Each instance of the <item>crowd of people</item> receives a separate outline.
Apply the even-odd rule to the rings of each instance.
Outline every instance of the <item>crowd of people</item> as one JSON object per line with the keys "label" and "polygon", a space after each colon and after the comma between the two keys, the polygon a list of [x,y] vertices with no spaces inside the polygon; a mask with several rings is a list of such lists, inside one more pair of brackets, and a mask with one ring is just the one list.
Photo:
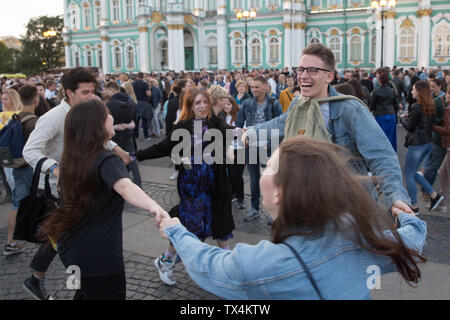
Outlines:
{"label": "crowd of people", "polygon": [[[76,292],[75,299],[125,299],[126,276],[124,271],[121,218],[125,201],[154,215],[162,236],[170,240],[168,248],[154,263],[162,282],[175,286],[174,265],[182,261],[193,280],[207,290],[221,297],[235,299],[261,299],[370,298],[365,279],[354,276],[366,274],[363,265],[377,264],[386,272],[399,271],[408,283],[417,283],[421,275],[418,263],[426,260],[421,254],[426,234],[426,224],[418,218],[417,184],[421,185],[423,199],[430,202],[428,210],[446,212],[444,198],[450,179],[450,161],[447,156],[450,145],[450,70],[389,69],[336,71],[333,52],[321,44],[312,44],[305,49],[297,68],[280,70],[174,72],[143,74],[95,75],[83,68],[76,68],[64,75],[33,76],[26,79],[1,79],[1,103],[0,124],[3,128],[16,113],[21,118],[35,115],[23,122],[25,144],[23,156],[27,164],[19,168],[2,168],[2,180],[14,208],[9,217],[8,238],[3,255],[19,254],[25,248],[13,238],[19,201],[27,195],[35,167],[44,157],[41,172],[49,174],[52,194],[60,200],[60,207],[49,214],[38,234],[45,240],[31,262],[32,275],[24,281],[24,289],[39,300],[52,299],[45,286],[45,274],[57,254],[65,266],[78,265],[81,269],[81,289]],[[173,208],[162,208],[143,191],[138,161],[171,156],[176,168],[169,179],[176,180],[180,203]],[[260,201],[272,217],[272,239],[253,246],[239,244],[232,251],[229,244],[235,226],[231,208],[245,209],[243,175],[246,166],[250,176],[251,206],[244,220],[248,222],[260,218]],[[223,143],[223,152],[210,152],[212,143],[204,134],[214,129],[226,136],[228,129],[235,136],[229,145]],[[397,153],[397,123],[406,129],[405,189]],[[173,151],[177,145],[176,136],[181,129],[191,134],[189,152],[178,155],[182,162],[173,160]],[[137,148],[142,131],[144,143],[162,138],[144,149]],[[326,271],[332,269],[346,273],[338,281]],[[203,243],[208,237],[215,239],[222,251]],[[278,130],[278,135],[261,137],[264,130]],[[439,171],[440,189],[432,188]],[[305,266],[295,258],[302,251]],[[203,151],[200,159],[195,158],[198,147]],[[366,264],[359,263],[357,257],[363,255]],[[259,139],[249,139],[254,132]]]}

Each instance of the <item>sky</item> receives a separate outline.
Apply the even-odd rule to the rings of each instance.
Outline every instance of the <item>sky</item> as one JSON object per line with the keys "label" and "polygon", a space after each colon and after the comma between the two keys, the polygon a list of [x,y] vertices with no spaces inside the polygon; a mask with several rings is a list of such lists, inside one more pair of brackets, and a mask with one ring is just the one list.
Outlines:
{"label": "sky", "polygon": [[0,0],[1,5],[0,14],[0,36],[14,36],[18,38],[26,34],[26,26],[30,19],[39,16],[50,16],[63,15],[64,11],[63,5],[64,1],[62,0]]}

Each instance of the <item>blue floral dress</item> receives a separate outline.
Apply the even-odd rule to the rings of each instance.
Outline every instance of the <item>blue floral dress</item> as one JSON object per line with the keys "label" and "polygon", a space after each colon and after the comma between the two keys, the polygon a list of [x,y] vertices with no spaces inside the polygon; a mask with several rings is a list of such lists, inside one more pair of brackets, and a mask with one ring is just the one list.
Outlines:
{"label": "blue floral dress", "polygon": [[[197,144],[202,144],[202,151],[201,158],[195,158],[195,152],[191,152],[191,170],[180,170],[179,191],[180,199],[179,214],[179,218],[181,222],[188,230],[196,235],[199,239],[203,241],[208,237],[213,236],[212,223],[211,195],[214,187],[214,167],[205,163],[203,159],[203,152],[204,148],[209,142],[202,139],[203,135],[208,129],[207,120],[194,120],[194,126],[196,121],[201,121],[202,127],[201,136],[196,135],[195,130],[192,136],[192,151]],[[233,237],[231,234],[218,240],[225,241]]]}

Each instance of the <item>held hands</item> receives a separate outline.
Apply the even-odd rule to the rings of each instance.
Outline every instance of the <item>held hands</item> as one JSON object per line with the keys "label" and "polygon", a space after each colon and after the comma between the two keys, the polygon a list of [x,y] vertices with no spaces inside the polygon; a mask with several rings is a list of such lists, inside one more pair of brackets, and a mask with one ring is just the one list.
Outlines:
{"label": "held hands", "polygon": [[159,227],[160,233],[163,239],[167,239],[168,241],[168,237],[167,235],[164,231],[165,228],[173,226],[179,224],[181,224],[180,220],[177,218],[172,218],[168,217],[170,218],[165,218],[160,222]]}
{"label": "held hands", "polygon": [[391,208],[392,214],[395,216],[393,217],[397,217],[400,212],[404,212],[409,214],[415,216],[414,212],[413,211],[409,205],[404,202],[400,200],[396,200]]}
{"label": "held hands", "polygon": [[242,145],[243,143],[246,149],[250,146],[249,145],[247,135],[247,128],[243,128],[243,132],[241,138]]}

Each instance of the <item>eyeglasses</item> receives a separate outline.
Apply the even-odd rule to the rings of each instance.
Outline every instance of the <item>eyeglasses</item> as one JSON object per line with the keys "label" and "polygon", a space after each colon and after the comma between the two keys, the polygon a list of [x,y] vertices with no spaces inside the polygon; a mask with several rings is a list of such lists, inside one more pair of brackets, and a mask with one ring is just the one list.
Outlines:
{"label": "eyeglasses", "polygon": [[323,69],[325,68],[313,67],[308,67],[306,68],[302,67],[297,68],[298,74],[302,75],[304,73],[305,69],[309,75],[316,75],[319,70],[326,71],[326,72],[330,72],[333,70]]}

